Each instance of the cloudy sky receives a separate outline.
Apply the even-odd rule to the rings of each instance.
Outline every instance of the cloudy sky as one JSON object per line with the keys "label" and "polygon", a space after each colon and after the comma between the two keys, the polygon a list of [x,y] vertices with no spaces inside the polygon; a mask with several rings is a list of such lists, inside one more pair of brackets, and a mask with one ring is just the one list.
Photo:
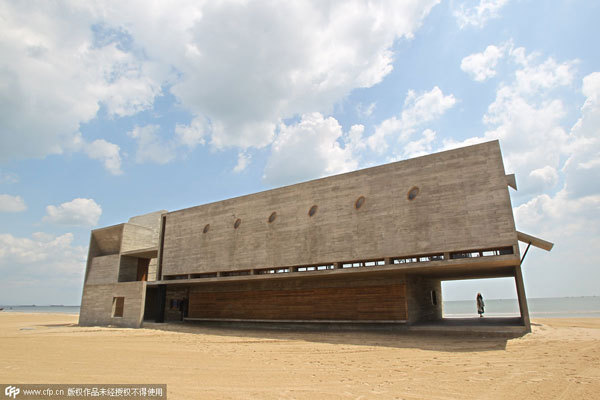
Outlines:
{"label": "cloudy sky", "polygon": [[[0,304],[79,304],[90,229],[124,222],[131,216],[161,209],[173,210],[479,142],[500,138],[507,171],[517,175],[519,190],[511,192],[517,228],[557,243],[552,253],[531,249],[523,268],[529,297],[599,295],[600,203],[600,53],[598,49],[600,2],[585,0],[534,0],[256,1],[29,2],[0,0],[0,275]],[[476,283],[489,298],[515,296],[511,283]],[[472,284],[447,287],[448,298],[471,298]]]}

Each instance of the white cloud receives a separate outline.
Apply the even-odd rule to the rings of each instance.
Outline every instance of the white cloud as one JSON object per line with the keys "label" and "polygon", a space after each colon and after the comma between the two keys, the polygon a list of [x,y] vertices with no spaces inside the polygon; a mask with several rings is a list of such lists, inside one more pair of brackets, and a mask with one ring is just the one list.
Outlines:
{"label": "white cloud", "polygon": [[432,145],[434,141],[436,136],[436,132],[430,129],[427,129],[423,131],[421,138],[415,141],[411,141],[404,146],[404,158],[412,158],[432,153]]}
{"label": "white cloud", "polygon": [[579,235],[583,232],[594,232],[597,239],[600,232],[600,193],[575,199],[569,196],[567,190],[562,190],[553,196],[542,194],[535,197],[514,209],[515,216],[518,226],[531,232],[537,232],[548,237],[557,239],[563,236]]}
{"label": "white cloud", "polygon": [[558,183],[559,177],[556,169],[548,165],[544,167],[540,168],[534,170],[530,172],[529,176],[540,181],[542,185],[546,186],[550,188],[554,187]]}
{"label": "white cloud", "polygon": [[[556,243],[551,253],[537,251],[535,257],[528,256],[524,269],[525,279],[535,281],[535,291],[529,294],[535,297],[555,296],[557,287],[561,288],[561,295],[577,295],[582,292],[597,293],[596,283],[600,277],[597,261],[589,256],[590,249],[600,248],[600,137],[600,72],[595,72],[584,77],[581,90],[586,99],[581,109],[581,116],[569,131],[562,126],[565,108],[555,89],[569,87],[573,82],[575,61],[559,63],[550,58],[540,61],[538,54],[526,54],[523,49],[510,53],[517,63],[513,81],[504,82],[499,86],[495,100],[489,107],[484,119],[490,128],[482,137],[470,138],[460,143],[445,141],[445,148],[477,143],[485,140],[500,139],[507,171],[516,173],[520,186],[515,198],[524,200],[514,211],[517,228]],[[581,275],[589,278],[582,282]]]}
{"label": "white cloud", "polygon": [[524,265],[525,280],[535,282],[536,291],[527,294],[534,297],[543,297],[556,296],[556,288],[560,288],[562,296],[577,296],[583,293],[597,294],[597,283],[600,279],[600,273],[597,260],[589,255],[591,250],[600,248],[600,193],[573,199],[565,188],[554,195],[542,194],[515,208],[514,212],[517,229],[556,243],[550,254],[542,250],[531,249],[529,254],[535,253],[535,256],[528,256]]}
{"label": "white cloud", "polygon": [[574,77],[574,68],[578,60],[573,60],[559,64],[551,57],[540,63],[536,62],[540,54],[534,53],[527,55],[525,49],[521,47],[510,51],[511,55],[515,61],[521,68],[516,70],[515,75],[516,77],[515,88],[522,93],[529,94],[538,93],[543,90],[552,89],[557,87],[570,85]]}
{"label": "white cloud", "polygon": [[[600,278],[597,260],[589,256],[590,249],[600,248],[600,168],[600,114],[600,72],[595,72],[583,78],[582,93],[587,97],[581,109],[581,116],[570,130],[566,140],[557,143],[550,140],[538,140],[540,151],[548,153],[560,153],[561,159],[567,157],[564,163],[557,162],[558,170],[548,166],[532,170],[531,174],[552,182],[564,178],[562,188],[554,194],[540,193],[514,209],[515,218],[518,229],[529,232],[556,243],[551,253],[541,252],[527,262],[525,269],[526,278],[536,281],[540,288],[546,287],[551,288],[561,287],[564,295],[578,295],[583,291],[590,293],[597,293],[596,283]],[[571,82],[571,76],[556,79],[562,74],[559,72],[536,74],[535,81],[544,83],[528,86],[538,91],[550,84],[546,82],[555,82],[551,85],[565,85]],[[552,294],[539,289],[533,296],[547,296]],[[582,275],[588,278],[581,282]],[[568,288],[578,288],[576,292]],[[538,79],[541,75],[547,78]]]}
{"label": "white cloud", "polygon": [[6,194],[0,194],[0,212],[19,212],[23,211],[27,209],[27,207],[23,199],[19,196],[13,196]]}
{"label": "white cloud", "polygon": [[[269,184],[278,186],[345,172],[357,169],[358,161],[354,153],[361,145],[364,127],[356,124],[345,136],[337,120],[331,117],[325,118],[319,113],[303,114],[300,122],[290,125],[281,124],[279,133],[271,147],[271,154],[265,168],[263,179]],[[340,145],[340,140],[344,141],[344,146]]]}
{"label": "white cloud", "polygon": [[0,184],[11,184],[19,182],[19,178],[17,174],[9,172],[5,172],[0,170]]}
{"label": "white cloud", "polygon": [[201,10],[202,17],[193,22],[188,29],[188,44],[185,55],[177,66],[183,72],[182,79],[173,85],[172,92],[196,115],[209,117],[211,121],[211,143],[218,147],[237,146],[244,148],[266,146],[273,140],[276,127],[279,119],[318,110],[327,112],[334,103],[358,87],[369,87],[381,81],[392,69],[392,54],[390,48],[396,38],[411,37],[436,1],[381,2],[376,4],[360,1],[279,3],[255,3],[241,7],[233,2],[207,3]]}
{"label": "white cloud", "polygon": [[136,126],[130,131],[126,134],[137,141],[136,157],[136,162],[141,163],[150,162],[158,164],[165,164],[172,161],[180,154],[182,149],[194,149],[197,145],[201,145],[205,144],[205,139],[207,123],[199,118],[195,118],[189,125],[181,124],[176,124],[174,136],[165,137],[161,133],[161,128],[157,125],[150,124],[143,126]]}
{"label": "white cloud", "polygon": [[161,164],[165,164],[171,161],[175,158],[175,145],[173,142],[165,141],[159,136],[160,127],[157,125],[146,125],[144,126],[135,126],[133,130],[127,133],[129,136],[137,141],[136,161],[139,163],[150,162]]}
{"label": "white cloud", "polygon": [[582,93],[587,97],[581,109],[581,116],[571,130],[571,140],[569,144],[570,155],[563,168],[566,177],[567,187],[570,196],[579,197],[600,193],[600,147],[600,72],[594,72],[583,78]]}
{"label": "white cloud", "polygon": [[370,117],[373,113],[376,107],[376,104],[377,103],[373,102],[368,105],[365,105],[361,103],[359,103],[356,107],[357,114],[361,117]]}
{"label": "white cloud", "polygon": [[[364,0],[330,2],[290,2],[182,1],[175,8],[169,2],[107,2],[42,2],[33,7],[24,3],[2,3],[0,12],[4,17],[0,37],[0,130],[6,134],[0,135],[0,159],[35,157],[61,153],[68,149],[81,126],[98,115],[99,107],[104,107],[109,116],[129,116],[150,108],[166,86],[182,107],[191,112],[195,119],[190,126],[180,125],[176,130],[180,144],[190,147],[208,142],[219,148],[230,146],[262,147],[271,143],[280,120],[316,110],[326,112],[355,88],[368,87],[380,82],[392,69],[392,46],[398,38],[411,38],[431,9],[439,0],[384,1],[376,3]],[[110,170],[116,172],[116,157],[102,159]]]}
{"label": "white cloud", "polygon": [[510,0],[479,0],[479,3],[475,6],[466,8],[464,2],[454,14],[461,29],[462,29],[468,26],[483,27],[489,19],[495,18],[499,16],[499,12]]}
{"label": "white cloud", "polygon": [[492,45],[490,45],[481,53],[474,53],[462,59],[461,64],[461,69],[468,74],[475,80],[481,82],[496,75],[496,71],[495,68],[499,59],[503,57],[505,52],[505,48]]}
{"label": "white cloud", "polygon": [[80,301],[81,291],[87,253],[86,247],[73,245],[73,233],[67,233],[59,236],[38,232],[33,234],[31,238],[21,237],[16,237],[10,234],[0,234],[0,272],[3,278],[0,282],[0,303],[7,304],[55,303],[76,304]]}
{"label": "white cloud", "polygon": [[[117,116],[131,115],[141,110],[151,107],[153,100],[161,91],[161,80],[166,79],[152,63],[136,54],[126,33],[101,24],[105,14],[102,6],[71,2],[56,3],[42,2],[33,7],[29,4],[4,2],[0,6],[0,12],[3,16],[0,32],[0,51],[3,55],[0,64],[0,160],[43,156],[63,153],[70,145],[78,134],[79,126],[95,117],[101,105],[105,106],[109,115]],[[104,34],[104,40],[97,39]]]}
{"label": "white cloud", "polygon": [[239,173],[246,169],[246,168],[249,164],[251,159],[251,155],[247,153],[243,152],[239,152],[238,155],[238,160],[236,165],[233,170],[233,172]]}
{"label": "white cloud", "polygon": [[87,227],[92,227],[96,225],[102,213],[101,207],[92,199],[77,198],[71,201],[63,203],[59,206],[49,205],[46,208],[46,216],[44,216],[43,221],[57,224]]}
{"label": "white cloud", "polygon": [[117,145],[106,141],[101,138],[90,143],[85,146],[85,152],[90,158],[99,160],[103,162],[106,169],[114,175],[118,175],[122,173],[121,168],[120,147]]}
{"label": "white cloud", "polygon": [[187,147],[192,148],[196,147],[197,145],[201,145],[205,144],[205,138],[207,126],[207,123],[196,117],[189,125],[181,124],[177,124],[175,129],[175,133],[178,143]]}
{"label": "white cloud", "polygon": [[70,143],[65,143],[65,149],[72,151],[82,151],[90,158],[103,162],[105,169],[114,175],[122,174],[121,165],[120,147],[103,139],[98,139],[90,143],[85,140],[79,132],[74,134]]}
{"label": "white cloud", "polygon": [[[64,259],[67,255],[63,253],[66,252],[73,254],[73,249],[70,249],[73,239],[73,233],[67,233],[63,235],[57,236],[41,232],[37,232],[32,235],[32,239],[15,237],[9,234],[0,234],[0,259],[3,264],[8,261],[21,264],[34,263],[38,263],[38,268],[41,264],[39,263],[54,258],[59,258]],[[78,255],[80,259],[84,256],[84,251],[83,247],[75,248],[75,253],[79,253]],[[8,263],[7,263],[3,266],[8,267]]]}
{"label": "white cloud", "polygon": [[448,149],[495,139],[500,139],[504,155],[505,166],[508,172],[516,172],[519,182],[519,196],[542,193],[555,187],[559,180],[556,174],[561,167],[561,162],[568,153],[569,134],[562,125],[562,121],[566,114],[565,107],[561,99],[555,96],[555,89],[571,85],[575,74],[574,70],[575,60],[559,63],[551,58],[539,61],[540,55],[536,53],[527,54],[523,47],[509,51],[515,67],[514,80],[501,82],[498,88],[494,102],[490,104],[482,121],[489,127],[482,137],[470,138],[460,142],[444,140],[444,148]]}
{"label": "white cloud", "polygon": [[385,120],[376,127],[374,134],[367,138],[369,147],[373,150],[382,153],[388,148],[387,137],[392,136],[397,136],[397,140],[401,142],[407,142],[416,131],[419,126],[432,121],[438,118],[455,105],[456,99],[452,94],[445,96],[439,87],[435,86],[431,91],[419,94],[412,90],[409,90],[400,117],[393,117]]}

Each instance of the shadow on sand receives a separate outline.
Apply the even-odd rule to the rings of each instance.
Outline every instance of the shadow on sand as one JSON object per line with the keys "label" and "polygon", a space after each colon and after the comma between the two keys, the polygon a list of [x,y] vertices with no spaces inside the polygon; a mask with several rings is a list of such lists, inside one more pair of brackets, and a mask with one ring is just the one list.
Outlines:
{"label": "shadow on sand", "polygon": [[37,326],[49,328],[58,327],[76,327],[79,325],[76,323],[59,323],[57,324],[45,324],[35,325]]}
{"label": "shadow on sand", "polygon": [[250,339],[285,341],[302,341],[320,343],[401,348],[414,348],[446,352],[474,352],[504,350],[509,339],[523,335],[507,333],[501,334],[491,332],[455,332],[411,331],[404,326],[395,328],[387,327],[346,327],[332,326],[324,328],[320,327],[273,324],[263,324],[255,325],[251,324],[208,322],[197,323],[183,322],[155,323],[151,322],[144,322],[144,329],[151,329],[184,333],[210,335]]}

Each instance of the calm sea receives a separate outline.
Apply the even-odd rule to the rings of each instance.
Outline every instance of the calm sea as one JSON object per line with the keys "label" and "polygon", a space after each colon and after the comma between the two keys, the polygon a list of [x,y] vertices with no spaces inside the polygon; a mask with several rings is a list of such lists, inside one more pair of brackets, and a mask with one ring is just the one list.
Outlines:
{"label": "calm sea", "polygon": [[4,308],[3,312],[14,312],[37,313],[56,313],[79,314],[80,306],[47,306],[25,305],[0,305],[0,308]]}
{"label": "calm sea", "polygon": [[[527,299],[531,318],[597,317],[600,317],[600,296],[586,296],[584,297],[549,298],[533,298]],[[518,316],[520,311],[516,299],[486,299],[485,316]],[[0,305],[0,308],[4,308],[3,312],[55,313],[79,314],[80,306],[32,306],[20,305],[16,306]],[[460,318],[477,316],[475,301],[443,301],[444,316],[450,318]]]}
{"label": "calm sea", "polygon": [[[586,296],[582,297],[546,298],[528,298],[528,305],[531,318],[554,318],[577,317],[600,317],[600,297],[596,296]],[[485,302],[485,316],[519,316],[519,307],[516,299],[487,299]],[[462,318],[466,317],[477,316],[475,298],[471,301],[447,301],[443,302],[444,317],[453,317]]]}

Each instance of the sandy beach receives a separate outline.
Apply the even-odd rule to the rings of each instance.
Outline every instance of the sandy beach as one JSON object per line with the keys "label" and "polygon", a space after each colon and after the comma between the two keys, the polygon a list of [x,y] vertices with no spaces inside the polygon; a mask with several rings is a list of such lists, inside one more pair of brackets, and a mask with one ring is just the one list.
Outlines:
{"label": "sandy beach", "polygon": [[167,330],[154,328],[132,329],[77,326],[78,315],[6,313],[0,314],[0,375],[4,383],[135,383],[167,384],[169,399],[304,399],[308,398],[343,399],[593,399],[600,393],[600,318],[534,320],[533,333],[517,338],[441,336],[411,333],[303,332],[242,330],[170,325]]}

